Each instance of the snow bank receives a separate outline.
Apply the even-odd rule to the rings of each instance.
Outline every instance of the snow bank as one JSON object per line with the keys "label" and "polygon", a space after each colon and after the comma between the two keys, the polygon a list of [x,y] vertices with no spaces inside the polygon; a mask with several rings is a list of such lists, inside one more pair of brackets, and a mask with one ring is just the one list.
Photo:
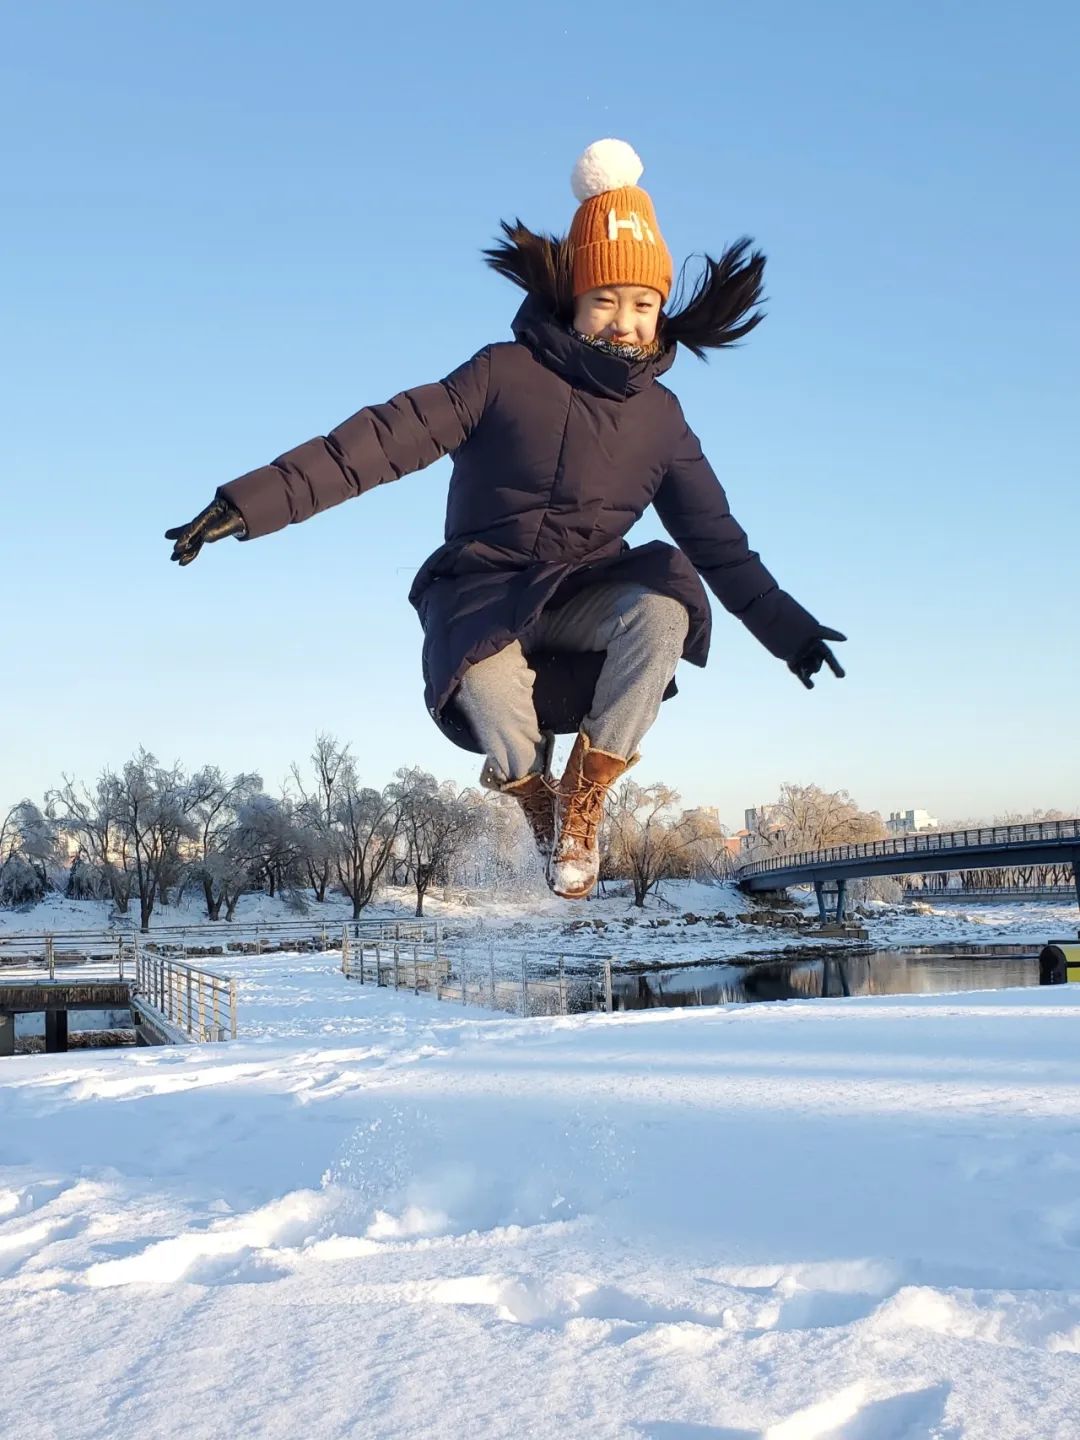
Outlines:
{"label": "snow bank", "polygon": [[1072,988],[519,1021],[347,984],[324,957],[244,961],[240,1042],[219,1048],[17,1058],[0,1062],[0,1433],[101,1440],[125,1433],[202,1437],[556,1437],[754,1440],[1007,1440],[1075,1437],[1080,1406],[1080,994]]}
{"label": "snow bank", "polygon": [[[757,903],[733,886],[679,881],[665,883],[640,911],[626,895],[613,894],[583,903],[557,899],[538,882],[532,891],[512,898],[480,892],[431,892],[425,906],[426,917],[443,921],[454,935],[552,946],[571,955],[575,949],[608,952],[627,962],[675,964],[688,961],[722,960],[805,945],[810,937],[794,925],[789,929],[740,923],[738,917],[754,910]],[[876,908],[864,923],[873,947],[964,944],[1023,943],[1039,948],[1050,937],[1076,935],[1080,920],[1076,905],[1034,902],[950,904]],[[54,894],[33,908],[0,912],[0,935],[85,928],[103,931],[110,927],[110,907],[104,902],[70,901]],[[231,933],[240,934],[245,926],[299,918],[279,898],[253,895],[242,897]],[[410,919],[415,898],[408,889],[386,890],[364,914],[369,918]],[[152,927],[207,923],[202,908],[193,895],[182,907],[164,908],[153,916]],[[351,905],[333,896],[322,907],[312,903],[307,917],[314,927],[336,928],[351,916]],[[816,904],[808,893],[794,891],[791,915],[816,913]],[[222,922],[221,934],[228,937],[231,928]]]}

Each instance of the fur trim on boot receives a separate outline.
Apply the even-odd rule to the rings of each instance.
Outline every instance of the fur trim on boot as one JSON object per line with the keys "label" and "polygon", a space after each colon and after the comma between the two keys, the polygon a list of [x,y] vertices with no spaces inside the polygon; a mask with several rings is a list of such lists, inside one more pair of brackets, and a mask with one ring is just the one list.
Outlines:
{"label": "fur trim on boot", "polygon": [[608,790],[640,758],[636,755],[629,760],[591,747],[584,732],[578,735],[557,792],[555,810],[556,838],[548,869],[548,882],[555,894],[567,899],[584,899],[593,891],[599,876],[599,831]]}

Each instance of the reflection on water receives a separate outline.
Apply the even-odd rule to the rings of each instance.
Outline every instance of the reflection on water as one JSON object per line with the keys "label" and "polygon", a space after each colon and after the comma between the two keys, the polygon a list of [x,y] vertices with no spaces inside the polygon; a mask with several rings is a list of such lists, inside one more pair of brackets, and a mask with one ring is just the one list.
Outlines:
{"label": "reflection on water", "polygon": [[1015,946],[956,947],[947,951],[917,950],[901,951],[823,952],[811,959],[695,965],[614,977],[613,998],[616,1009],[686,1006],[843,996],[938,993],[1037,985],[1039,981],[1037,954],[1030,949]]}

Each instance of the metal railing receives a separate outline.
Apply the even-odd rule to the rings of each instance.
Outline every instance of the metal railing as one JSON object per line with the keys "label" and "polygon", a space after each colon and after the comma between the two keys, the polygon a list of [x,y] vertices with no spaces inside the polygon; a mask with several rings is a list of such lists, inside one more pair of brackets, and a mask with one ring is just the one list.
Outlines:
{"label": "metal railing", "polygon": [[922,832],[891,839],[845,845],[815,851],[779,854],[737,866],[735,877],[739,880],[775,870],[800,868],[833,863],[840,861],[947,851],[973,850],[1047,841],[1065,843],[1073,840],[1080,846],[1080,818],[1020,825],[992,827],[951,832]]}
{"label": "metal railing", "polygon": [[72,946],[67,937],[48,934],[42,937],[32,937],[34,944],[0,948],[0,977],[9,979],[24,974],[30,978],[46,972],[50,980],[56,980],[59,971],[62,978],[93,980],[126,980],[134,971],[135,949],[130,936],[111,936],[107,943]]}
{"label": "metal railing", "polygon": [[487,945],[435,944],[353,940],[347,930],[342,939],[342,970],[347,978],[465,1005],[471,1004],[522,1016],[548,1016],[612,1010],[612,956],[600,954],[559,955],[544,951]]}
{"label": "metal railing", "polygon": [[[0,935],[0,966],[31,961],[46,963],[51,953],[58,962],[107,961],[116,958],[119,965],[137,938],[140,947],[159,953],[200,956],[240,952],[261,954],[268,950],[296,948],[323,950],[339,948],[342,921],[308,920],[245,924],[240,922],[209,922],[180,926],[156,926],[146,933],[127,927],[108,930],[73,930]],[[356,938],[436,943],[441,937],[441,922],[433,920],[360,919],[346,922]]]}
{"label": "metal railing", "polygon": [[136,952],[135,998],[154,1011],[171,1026],[198,1043],[223,1041],[237,1037],[237,983],[235,979],[139,948]]}
{"label": "metal railing", "polygon": [[1040,900],[1072,900],[1076,894],[1075,886],[1069,884],[1062,885],[981,887],[964,888],[960,887],[925,888],[905,887],[903,892],[905,900],[931,902],[943,901],[994,900],[1009,901]]}

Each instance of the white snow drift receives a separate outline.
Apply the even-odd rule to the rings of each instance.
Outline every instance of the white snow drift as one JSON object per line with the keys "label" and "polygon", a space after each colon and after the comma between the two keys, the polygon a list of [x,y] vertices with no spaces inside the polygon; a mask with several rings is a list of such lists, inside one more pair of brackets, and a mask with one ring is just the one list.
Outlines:
{"label": "white snow drift", "polygon": [[241,962],[243,1041],[217,1048],[18,1057],[0,1063],[0,1430],[11,1437],[297,1437],[651,1437],[655,1440],[953,1440],[1076,1437],[1080,1412],[1080,998],[1073,988],[519,1021],[348,984],[328,957],[269,957]]}

